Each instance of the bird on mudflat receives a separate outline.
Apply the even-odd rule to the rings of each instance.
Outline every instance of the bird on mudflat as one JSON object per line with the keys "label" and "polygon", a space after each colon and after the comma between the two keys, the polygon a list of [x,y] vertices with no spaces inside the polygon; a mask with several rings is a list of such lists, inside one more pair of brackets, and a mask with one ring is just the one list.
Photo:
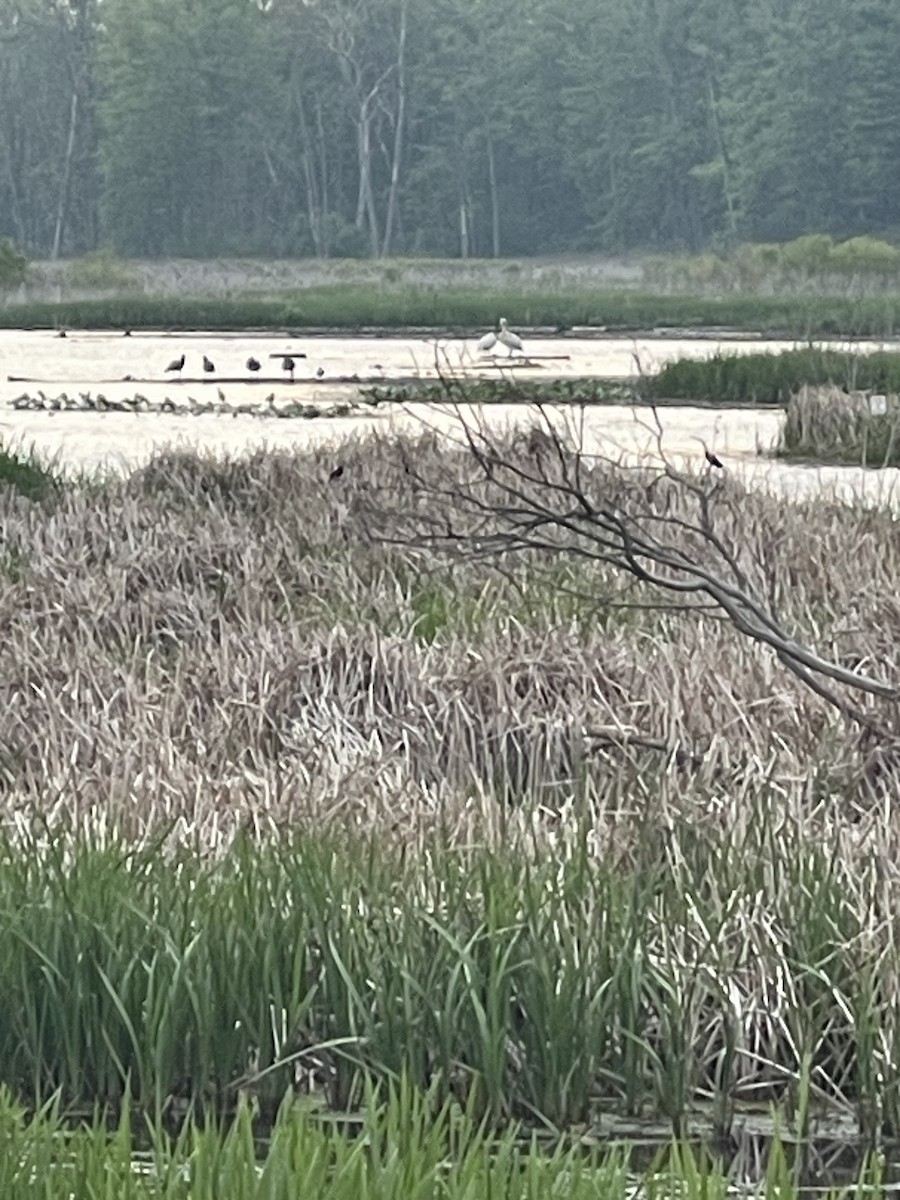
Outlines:
{"label": "bird on mudflat", "polygon": [[180,358],[174,360],[164,369],[168,372],[180,372],[183,368],[185,364],[185,356],[183,352]]}
{"label": "bird on mudflat", "polygon": [[325,375],[325,371],[323,367],[319,366],[316,370],[316,374],[317,378],[321,379]]}
{"label": "bird on mudflat", "polygon": [[487,333],[478,341],[477,346],[478,351],[484,353],[488,352],[494,348],[497,342],[496,331],[492,330]]}
{"label": "bird on mudflat", "polygon": [[296,366],[294,358],[290,356],[284,356],[282,362],[282,368],[285,372],[289,372],[292,383],[293,382],[295,367]]}
{"label": "bird on mudflat", "polygon": [[216,370],[214,364],[204,353],[203,360],[203,371],[207,373],[212,373]]}
{"label": "bird on mudflat", "polygon": [[499,321],[499,331],[497,337],[497,341],[506,346],[511,357],[514,350],[523,350],[523,344],[522,340],[516,333],[509,329],[506,318],[501,317]]}
{"label": "bird on mudflat", "polygon": [[341,478],[344,472],[344,465],[339,463],[330,473],[328,478],[331,483]]}
{"label": "bird on mudflat", "polygon": [[247,359],[246,366],[249,371],[254,372],[258,372],[261,368],[261,364],[256,358],[251,356]]}

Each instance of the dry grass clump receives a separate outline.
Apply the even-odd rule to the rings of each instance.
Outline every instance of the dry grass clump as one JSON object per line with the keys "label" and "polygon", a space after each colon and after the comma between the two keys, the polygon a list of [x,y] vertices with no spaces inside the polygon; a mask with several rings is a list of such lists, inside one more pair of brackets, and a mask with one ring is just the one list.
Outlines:
{"label": "dry grass clump", "polygon": [[[558,555],[501,556],[499,566],[476,560],[456,564],[380,542],[372,533],[404,536],[410,522],[447,520],[446,482],[463,476],[466,462],[428,435],[412,443],[375,439],[342,448],[343,477],[329,483],[335,454],[263,454],[227,463],[184,453],[166,453],[125,481],[71,488],[53,504],[35,505],[7,490],[0,497],[6,568],[0,591],[0,788],[7,811],[105,818],[135,833],[169,819],[213,839],[244,821],[334,820],[408,830],[439,820],[466,829],[496,808],[475,798],[534,799],[557,810],[578,794],[602,805],[633,804],[635,782],[700,805],[736,770],[770,784],[773,770],[796,801],[807,804],[811,790],[853,805],[866,800],[856,733],[778,666],[774,657],[710,613],[628,608],[661,599],[597,562]],[[898,603],[894,589],[900,545],[892,518],[826,503],[786,507],[762,496],[724,489],[717,513],[723,537],[738,546],[746,570],[795,633],[828,655],[897,678]],[[665,777],[663,755],[638,748],[612,759],[597,752],[589,734],[597,726],[630,729],[669,746],[713,747],[715,785],[702,773]],[[593,481],[618,505],[646,486],[640,474],[598,463]],[[534,432],[508,446],[525,463],[548,451]],[[683,502],[671,480],[666,511]],[[457,525],[477,519],[456,510]]]}
{"label": "dry grass clump", "polygon": [[900,397],[890,394],[882,396],[884,411],[873,407],[871,392],[848,391],[833,385],[815,387],[804,385],[789,399],[776,453],[784,457],[810,458],[819,461],[880,467],[900,465]]}

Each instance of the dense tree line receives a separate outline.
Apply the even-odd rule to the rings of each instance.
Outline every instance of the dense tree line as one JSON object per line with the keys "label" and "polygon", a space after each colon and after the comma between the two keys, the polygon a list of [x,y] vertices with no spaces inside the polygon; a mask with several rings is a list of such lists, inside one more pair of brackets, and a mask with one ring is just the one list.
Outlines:
{"label": "dense tree line", "polygon": [[812,229],[839,235],[900,232],[900,7],[892,0],[232,0],[0,0],[0,232],[34,255],[73,254],[104,244],[129,255],[325,255],[415,253],[488,256],[573,250],[686,249],[739,240],[787,240]]}

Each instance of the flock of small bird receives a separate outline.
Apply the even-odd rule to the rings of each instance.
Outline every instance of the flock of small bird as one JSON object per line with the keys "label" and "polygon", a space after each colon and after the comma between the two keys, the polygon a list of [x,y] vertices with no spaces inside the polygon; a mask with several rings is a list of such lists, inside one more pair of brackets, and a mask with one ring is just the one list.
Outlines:
{"label": "flock of small bird", "polygon": [[[293,382],[297,359],[306,359],[306,353],[296,352],[290,354],[280,355],[272,355],[273,358],[280,358],[282,370],[289,375],[291,382]],[[170,362],[164,371],[180,374],[186,364],[186,356],[183,351],[180,356]],[[202,369],[205,374],[213,374],[216,370],[215,363],[204,353],[202,359]],[[251,355],[246,361],[246,369],[253,374],[258,373],[261,369],[261,362]],[[320,379],[325,375],[324,367],[319,366],[316,371],[316,377]]]}
{"label": "flock of small bird", "polygon": [[80,392],[77,397],[64,392],[56,396],[49,396],[39,389],[35,395],[24,393],[8,402],[15,410],[60,412],[73,411],[152,413],[198,416],[213,414],[220,415],[311,419],[322,417],[346,417],[359,408],[358,403],[347,401],[326,406],[299,402],[275,405],[275,392],[269,394],[263,403],[254,402],[230,404],[220,387],[217,401],[200,402],[189,395],[185,403],[179,403],[168,397],[156,402],[139,393],[123,399],[109,399],[102,393]]}

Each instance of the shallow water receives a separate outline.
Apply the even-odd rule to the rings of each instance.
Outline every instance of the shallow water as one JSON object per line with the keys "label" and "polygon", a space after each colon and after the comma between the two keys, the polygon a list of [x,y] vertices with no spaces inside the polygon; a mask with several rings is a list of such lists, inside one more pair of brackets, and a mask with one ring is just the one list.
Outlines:
{"label": "shallow water", "polygon": [[[316,388],[316,368],[322,368],[328,380],[357,375],[361,380],[405,376],[431,378],[450,371],[478,377],[496,377],[497,369],[490,358],[477,355],[477,340],[424,337],[291,337],[268,333],[134,333],[128,338],[117,332],[69,332],[64,339],[51,331],[0,330],[0,404],[20,391],[6,376],[26,377],[54,386],[103,384],[106,395],[118,397],[117,386],[127,374],[151,387],[178,392],[186,387],[207,388],[221,377],[240,378],[244,383],[230,385],[238,399],[238,389],[245,386],[250,394],[271,384],[252,379],[244,364],[251,353],[264,365],[261,373],[285,381],[279,356],[305,351],[307,359],[298,359],[294,386],[287,389],[292,396],[306,399],[305,388]],[[654,373],[666,363],[679,358],[703,359],[717,353],[751,353],[792,349],[803,343],[743,337],[716,339],[640,337],[613,338],[530,338],[525,345],[540,367],[517,367],[526,378],[589,376],[629,378],[639,372]],[[184,351],[186,383],[165,372],[166,365]],[[201,366],[204,353],[216,364],[216,374],[205,377]],[[861,353],[885,347],[890,343],[865,342],[855,346]],[[517,365],[504,350],[495,360],[506,367]],[[127,381],[121,394],[129,394]]]}
{"label": "shallow water", "polygon": [[[274,392],[276,403],[299,400],[322,404],[356,397],[359,386],[349,378],[436,377],[440,369],[489,378],[498,372],[476,356],[474,341],[401,337],[379,338],[317,337],[294,339],[268,334],[170,334],[70,333],[63,339],[50,332],[0,331],[0,436],[8,443],[35,447],[69,467],[127,469],[146,461],[156,449],[166,445],[201,446],[220,453],[238,454],[258,446],[299,447],[338,442],[350,432],[430,426],[450,435],[459,431],[459,416],[447,407],[385,405],[340,419],[285,420],[248,416],[15,411],[8,402],[22,393],[101,392],[113,401],[141,392],[152,402],[214,399],[220,386],[230,404],[259,403]],[[674,407],[661,410],[659,430],[649,409],[606,406],[584,410],[583,440],[587,450],[630,461],[659,457],[661,451],[676,462],[703,465],[701,438],[721,457],[727,468],[754,486],[791,496],[833,494],[843,499],[893,504],[900,491],[900,471],[786,464],[762,457],[774,444],[783,414],[773,410]],[[715,353],[789,349],[796,343],[755,340],[534,338],[528,347],[543,360],[540,369],[510,368],[528,379],[573,376],[629,377],[639,368],[647,373],[678,357],[702,358]],[[503,428],[532,418],[527,407],[500,404],[466,408],[470,418]],[[280,355],[303,350],[292,385],[282,376]],[[165,376],[164,366],[184,351],[189,382]],[[266,380],[249,379],[244,363],[251,353],[262,362]],[[204,353],[216,364],[216,373],[204,378],[200,365]],[[576,421],[578,413],[559,409],[559,420]],[[9,382],[7,376],[27,377],[37,382]],[[858,350],[878,349],[878,343],[864,343]],[[221,383],[223,377],[241,378],[239,383]]]}

